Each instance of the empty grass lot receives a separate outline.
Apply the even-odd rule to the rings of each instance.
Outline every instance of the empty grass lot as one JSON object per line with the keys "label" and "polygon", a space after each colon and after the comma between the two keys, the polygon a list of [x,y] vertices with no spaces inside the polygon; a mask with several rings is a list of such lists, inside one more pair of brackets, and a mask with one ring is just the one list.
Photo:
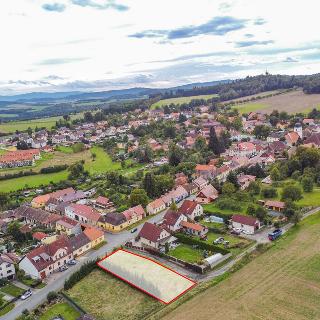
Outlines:
{"label": "empty grass lot", "polygon": [[151,107],[152,110],[157,109],[157,108],[172,104],[177,104],[188,103],[192,100],[197,99],[201,99],[208,100],[214,97],[218,97],[217,96],[216,94],[212,94],[208,95],[203,95],[186,97],[182,97],[166,99],[161,100],[153,104]]}
{"label": "empty grass lot", "polygon": [[319,213],[304,220],[281,238],[269,250],[252,261],[223,281],[201,293],[179,306],[178,302],[168,307],[177,309],[163,317],[159,316],[153,319],[178,320],[182,319],[187,320],[191,319],[204,320],[210,319],[239,320],[245,319],[284,320],[313,320],[320,319],[320,307],[319,303],[320,287],[320,279],[319,275],[320,265],[320,256],[319,252],[320,240],[319,235],[320,215]]}
{"label": "empty grass lot", "polygon": [[51,307],[39,317],[39,320],[49,320],[53,319],[59,315],[61,315],[62,316],[64,320],[75,320],[79,318],[80,317],[80,313],[69,305],[68,303],[57,303]]}
{"label": "empty grass lot", "polygon": [[109,319],[116,320],[135,320],[142,319],[149,314],[162,306],[160,302],[111,275],[102,270],[95,270],[87,276],[66,293],[89,313],[93,315],[96,319],[101,320]]}

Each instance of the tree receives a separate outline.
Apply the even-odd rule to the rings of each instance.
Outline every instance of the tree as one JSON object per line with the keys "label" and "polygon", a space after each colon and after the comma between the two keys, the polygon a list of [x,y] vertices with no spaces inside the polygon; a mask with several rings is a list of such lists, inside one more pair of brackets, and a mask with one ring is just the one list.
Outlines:
{"label": "tree", "polygon": [[296,210],[291,218],[291,221],[295,224],[293,225],[297,225],[300,221],[302,217],[301,213],[297,211]]}
{"label": "tree", "polygon": [[0,210],[5,210],[3,209],[7,208],[8,202],[9,202],[9,198],[7,194],[6,193],[2,193],[1,191],[0,196]]}
{"label": "tree", "polygon": [[227,195],[231,195],[235,193],[236,189],[234,185],[235,184],[233,184],[229,182],[225,182],[222,188],[222,194]]}
{"label": "tree", "polygon": [[203,152],[206,148],[207,147],[206,144],[206,139],[204,137],[200,136],[198,136],[195,141],[194,146],[195,149],[199,152]]}
{"label": "tree", "polygon": [[58,298],[58,294],[54,291],[50,291],[47,295],[47,301],[50,303]]}
{"label": "tree", "polygon": [[238,183],[237,174],[233,171],[232,171],[228,174],[227,178],[227,182],[228,182],[232,183],[237,189],[239,187]]}
{"label": "tree", "polygon": [[256,126],[255,127],[253,133],[258,139],[266,139],[270,133],[271,130],[270,127],[263,125],[258,125]]}
{"label": "tree", "polygon": [[209,144],[208,146],[209,148],[214,154],[219,155],[225,151],[225,148],[224,143],[222,139],[218,139],[216,132],[214,127],[211,127],[210,132],[209,140]]}
{"label": "tree", "polygon": [[301,184],[304,192],[312,192],[313,190],[313,185],[314,181],[312,177],[307,175],[308,176],[304,176],[301,181]]}
{"label": "tree", "polygon": [[143,189],[135,189],[131,192],[130,199],[130,205],[133,206],[142,205],[144,208],[148,203],[148,196],[145,190]]}
{"label": "tree", "polygon": [[290,186],[285,186],[282,191],[282,200],[286,200],[297,201],[301,199],[302,199],[302,192],[300,188],[294,185],[288,185]]}
{"label": "tree", "polygon": [[277,167],[273,167],[271,171],[270,172],[271,179],[274,181],[279,181],[281,179],[281,175],[279,169]]}
{"label": "tree", "polygon": [[177,204],[173,201],[171,205],[170,204],[170,209],[173,211],[177,211],[178,209]]}
{"label": "tree", "polygon": [[169,148],[169,164],[172,166],[176,166],[182,161],[183,157],[183,150],[178,146],[174,144],[171,144]]}
{"label": "tree", "polygon": [[19,141],[17,144],[17,149],[20,150],[25,150],[29,149],[29,148],[28,144],[24,141]]}
{"label": "tree", "polygon": [[265,188],[267,189],[263,189],[262,192],[262,196],[265,198],[273,198],[277,197],[278,193],[277,194],[277,189],[273,188]]}
{"label": "tree", "polygon": [[249,185],[247,189],[251,194],[255,195],[259,195],[261,190],[261,189],[260,185],[258,181],[252,181]]}
{"label": "tree", "polygon": [[63,119],[66,121],[69,121],[70,120],[70,116],[68,115],[63,115]]}
{"label": "tree", "polygon": [[255,205],[251,204],[249,204],[247,208],[247,214],[252,215],[252,216],[255,215],[255,211],[256,211]]}
{"label": "tree", "polygon": [[153,197],[155,193],[155,182],[154,175],[151,173],[149,172],[145,175],[143,183],[143,188],[144,188],[146,192],[149,197]]}
{"label": "tree", "polygon": [[93,116],[91,112],[88,111],[84,113],[84,121],[87,122],[93,122],[94,120]]}
{"label": "tree", "polygon": [[85,175],[89,174],[84,170],[84,165],[82,161],[75,163],[69,167],[69,179],[71,180],[79,178],[84,175]]}
{"label": "tree", "polygon": [[267,215],[267,211],[264,207],[260,206],[258,206],[255,211],[255,215],[260,221],[264,221],[265,220]]}
{"label": "tree", "polygon": [[19,223],[15,221],[16,222],[12,222],[8,227],[8,231],[7,229],[8,234],[10,234],[14,239],[16,241],[19,243],[26,241],[26,235],[24,234],[20,231],[20,227]]}

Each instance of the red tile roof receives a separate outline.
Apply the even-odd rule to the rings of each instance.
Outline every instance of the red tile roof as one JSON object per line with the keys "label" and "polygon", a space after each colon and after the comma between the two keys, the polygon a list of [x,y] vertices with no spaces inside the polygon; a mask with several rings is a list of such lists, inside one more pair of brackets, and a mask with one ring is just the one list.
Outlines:
{"label": "red tile roof", "polygon": [[161,233],[164,229],[158,226],[148,222],[146,222],[143,226],[139,233],[139,237],[140,237],[144,238],[153,242],[157,242],[159,239]]}
{"label": "red tile roof", "polygon": [[189,200],[185,200],[182,204],[180,208],[178,210],[179,213],[182,214],[188,215],[192,215],[192,214],[196,208],[198,204],[197,203],[197,202]]}
{"label": "red tile roof", "polygon": [[254,226],[258,223],[258,219],[254,218],[254,217],[239,215],[233,215],[232,217],[232,221],[235,222],[240,223],[245,225]]}

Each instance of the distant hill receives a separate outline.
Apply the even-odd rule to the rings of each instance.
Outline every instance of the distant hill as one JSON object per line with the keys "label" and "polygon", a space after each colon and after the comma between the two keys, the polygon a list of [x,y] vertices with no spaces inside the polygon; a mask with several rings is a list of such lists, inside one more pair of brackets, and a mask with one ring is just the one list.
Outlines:
{"label": "distant hill", "polygon": [[201,87],[212,86],[231,81],[229,80],[224,80],[222,81],[216,81],[200,83],[193,83],[175,87],[169,88],[162,88],[158,89],[148,88],[134,88],[114,90],[103,91],[95,92],[83,92],[79,91],[63,92],[35,92],[15,95],[9,96],[0,96],[0,102],[43,102],[53,102],[58,100],[69,101],[77,100],[108,99],[131,99],[148,97],[150,94],[154,94],[166,92],[166,91],[187,90],[191,89],[195,87]]}

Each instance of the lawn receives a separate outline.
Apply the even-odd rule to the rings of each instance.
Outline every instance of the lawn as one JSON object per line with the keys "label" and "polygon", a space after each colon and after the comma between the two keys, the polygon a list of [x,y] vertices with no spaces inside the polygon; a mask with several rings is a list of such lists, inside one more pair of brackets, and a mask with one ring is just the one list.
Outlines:
{"label": "lawn", "polygon": [[177,104],[188,103],[192,100],[195,99],[201,99],[208,100],[214,97],[215,97],[219,96],[215,94],[211,94],[209,95],[203,95],[186,97],[182,97],[166,99],[161,100],[151,105],[151,109],[153,110],[163,106],[169,105],[173,103],[173,104]]}
{"label": "lawn", "polygon": [[26,188],[33,188],[38,187],[42,185],[47,185],[51,183],[52,182],[56,183],[67,179],[68,175],[68,174],[67,170],[65,170],[60,172],[47,174],[41,174],[30,176],[21,177],[12,179],[4,180],[3,179],[0,183],[0,192],[10,192],[15,191]]}
{"label": "lawn", "polygon": [[320,267],[320,256],[319,252],[320,240],[319,236],[320,218],[320,212],[304,220],[281,238],[267,251],[257,257],[245,266],[214,286],[188,300],[183,304],[174,303],[167,308],[172,310],[177,307],[174,311],[166,315],[163,319],[172,320],[182,319],[187,320],[223,319],[227,320],[242,319],[253,319],[312,320],[320,319],[319,295],[320,281],[319,273]]}
{"label": "lawn", "polygon": [[180,244],[179,246],[174,249],[169,251],[169,255],[187,262],[192,263],[196,263],[204,259],[203,254],[203,250],[199,249],[196,249],[192,248],[192,246],[184,244]]}
{"label": "lawn", "polygon": [[5,307],[5,308],[0,310],[0,317],[4,316],[6,314],[11,311],[14,307],[15,305],[14,303],[10,303],[10,304]]}
{"label": "lawn", "polygon": [[1,288],[0,291],[11,296],[16,297],[22,295],[25,291],[25,290],[21,288],[10,283]]}
{"label": "lawn", "polygon": [[67,146],[64,146],[60,145],[62,146],[58,146],[57,145],[56,150],[61,152],[63,153],[70,154],[74,153],[73,149],[71,147]]}
{"label": "lawn", "polygon": [[94,160],[90,157],[86,162],[85,165],[85,169],[88,170],[91,175],[103,173],[110,171],[113,171],[121,169],[121,163],[119,162],[112,162],[112,160],[110,156],[103,150],[103,148],[96,146],[95,146],[90,149],[91,155],[95,153],[96,157]]}
{"label": "lawn", "polygon": [[152,312],[162,307],[162,304],[155,299],[136,289],[115,277],[102,270],[95,270],[79,282],[71,289],[66,293],[89,313],[93,315],[96,319],[101,320],[109,319],[116,320],[133,320],[142,319]]}
{"label": "lawn", "polygon": [[50,320],[59,315],[61,315],[62,316],[64,320],[75,320],[80,317],[80,313],[69,305],[68,303],[58,303],[53,306],[49,308],[46,312],[39,317],[39,320]]}
{"label": "lawn", "polygon": [[213,213],[218,213],[226,215],[235,214],[246,214],[247,206],[248,208],[248,203],[243,203],[240,203],[241,207],[241,210],[237,210],[236,213],[234,210],[226,209],[219,209],[215,203],[205,204],[203,206],[204,212]]}

